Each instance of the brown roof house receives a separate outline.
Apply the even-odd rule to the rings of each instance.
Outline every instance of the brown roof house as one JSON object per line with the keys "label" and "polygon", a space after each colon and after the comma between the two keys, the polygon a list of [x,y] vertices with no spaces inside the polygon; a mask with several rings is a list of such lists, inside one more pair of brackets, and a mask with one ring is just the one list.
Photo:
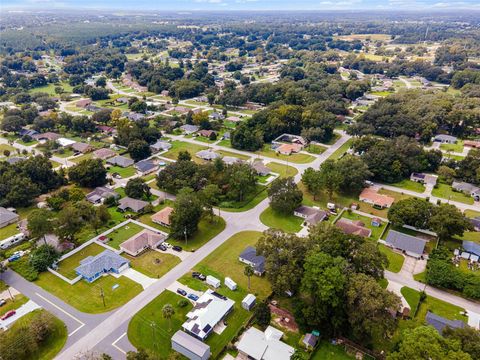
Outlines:
{"label": "brown roof house", "polygon": [[119,210],[123,211],[130,210],[137,213],[142,211],[148,204],[150,203],[145,201],[131,198],[129,197],[125,197],[121,199],[120,199],[118,207]]}
{"label": "brown roof house", "polygon": [[342,229],[346,234],[353,235],[358,235],[364,237],[369,237],[371,234],[371,230],[365,227],[365,225],[362,221],[358,220],[354,221],[348,219],[340,218],[335,224],[338,228]]}
{"label": "brown roof house", "polygon": [[94,149],[95,148],[88,144],[80,142],[77,142],[73,144],[72,143],[71,148],[75,151],[76,151],[80,152],[84,154],[94,150]]}
{"label": "brown roof house", "polygon": [[395,200],[394,198],[386,195],[380,194],[376,191],[378,190],[368,187],[366,187],[359,196],[359,200],[377,207],[384,208],[388,208],[392,205]]}
{"label": "brown roof house", "polygon": [[294,211],[294,215],[301,218],[305,219],[305,221],[308,225],[312,225],[313,226],[324,220],[328,217],[327,212],[314,207],[304,206],[306,205],[301,205],[301,206],[295,209]]}
{"label": "brown roof house", "polygon": [[143,230],[143,231],[135,235],[129,239],[120,244],[120,249],[132,256],[136,256],[146,250],[150,249],[155,248],[159,245],[165,240],[167,236],[161,233],[155,233],[149,230]]}
{"label": "brown roof house", "polygon": [[151,220],[155,223],[159,224],[163,226],[170,226],[171,224],[170,216],[174,209],[171,207],[169,207],[168,206],[163,209],[159,211],[151,216]]}
{"label": "brown roof house", "polygon": [[93,153],[93,157],[100,159],[105,160],[109,158],[117,155],[118,154],[114,151],[110,149],[106,148],[100,148],[102,149],[95,150]]}

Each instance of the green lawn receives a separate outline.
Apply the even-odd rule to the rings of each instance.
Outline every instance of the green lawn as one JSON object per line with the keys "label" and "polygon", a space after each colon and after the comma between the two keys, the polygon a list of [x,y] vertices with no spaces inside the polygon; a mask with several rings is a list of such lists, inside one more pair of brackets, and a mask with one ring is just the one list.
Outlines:
{"label": "green lawn", "polygon": [[273,158],[277,158],[281,160],[292,162],[292,163],[303,164],[310,163],[316,159],[311,155],[300,153],[289,155],[283,155],[278,153],[271,149],[271,144],[265,144],[263,149],[255,152],[255,154]]}
{"label": "green lawn", "polygon": [[239,159],[244,160],[246,161],[250,159],[250,156],[245,155],[236,153],[223,150],[218,150],[215,152],[223,156],[235,157]]}
{"label": "green lawn", "polygon": [[405,258],[400,254],[393,251],[393,250],[382,244],[379,244],[379,248],[380,252],[381,252],[387,256],[389,263],[387,270],[392,271],[390,272],[398,273],[401,269],[403,265]]}
{"label": "green lawn", "polygon": [[402,287],[401,289],[401,293],[409,305],[411,311],[410,312],[410,316],[413,317],[415,316],[420,300],[420,292],[411,288],[407,287]]}
{"label": "green lawn", "polygon": [[93,153],[92,152],[85,154],[84,154],[71,159],[69,160],[75,163],[80,163],[81,161],[91,159],[93,157]]}
{"label": "green lawn", "polygon": [[[190,302],[183,308],[178,306],[178,302],[184,298],[170,291],[165,291],[157,297],[135,315],[130,322],[128,328],[128,338],[133,345],[137,348],[142,348],[151,351],[162,358],[166,359],[173,351],[171,349],[171,338],[176,331],[181,329],[181,326],[186,319],[186,314],[191,310],[192,306]],[[162,309],[165,304],[173,305],[175,313],[171,319],[171,322],[164,318],[162,313]]]}
{"label": "green lawn", "polygon": [[122,227],[115,230],[107,235],[110,240],[106,244],[114,248],[119,249],[119,245],[136,234],[145,229],[145,228],[134,223],[130,222]]}
{"label": "green lawn", "polygon": [[192,159],[199,159],[194,155],[199,151],[207,149],[207,147],[191,143],[179,141],[174,141],[173,140],[171,149],[167,152],[161,155],[164,157],[169,158],[175,160],[177,160],[179,152],[182,151],[188,151],[192,157]]}
{"label": "green lawn", "polygon": [[396,183],[390,184],[392,186],[407,190],[413,191],[415,192],[422,193],[425,191],[425,187],[423,184],[407,179],[405,179],[401,181]]}
{"label": "green lawn", "polygon": [[432,194],[433,196],[453,201],[455,201],[467,204],[473,204],[474,202],[473,198],[464,194],[464,193],[453,191],[452,187],[451,186],[446,184],[438,183],[436,187],[432,190]]}
{"label": "green lawn", "polygon": [[346,352],[342,346],[338,345],[334,345],[326,341],[321,341],[316,350],[313,354],[310,359],[313,360],[354,360],[356,357],[350,355]]}
{"label": "green lawn", "polygon": [[480,216],[480,211],[476,211],[468,209],[464,211],[464,215],[469,218],[473,218],[478,217]]}
{"label": "green lawn", "polygon": [[[88,313],[101,313],[110,311],[124,304],[139,294],[142,290],[141,285],[123,276],[116,278],[110,275],[99,278],[94,283],[90,284],[83,280],[71,285],[52,274],[48,272],[40,273],[38,279],[34,283],[66,302],[80,311]],[[105,300],[105,307],[103,304],[101,294],[103,288]],[[115,289],[111,288],[116,284],[120,285]]]}
{"label": "green lawn", "polygon": [[221,140],[217,145],[225,147],[230,147],[231,149],[231,143],[229,139],[223,139],[225,140]]}
{"label": "green lawn", "polygon": [[80,261],[84,259],[89,256],[94,256],[104,251],[105,248],[95,243],[92,243],[76,253],[69,257],[59,262],[57,271],[61,274],[70,279],[73,279],[77,277],[75,270],[80,264]]}
{"label": "green lawn", "polygon": [[65,93],[71,93],[73,88],[72,87],[68,82],[63,81],[63,82],[57,84],[53,84],[51,83],[47,85],[41,87],[37,87],[30,90],[28,91],[31,93],[40,93],[38,92],[46,93],[51,96],[59,96],[55,91],[55,87],[62,87]]}
{"label": "green lawn", "polygon": [[425,318],[427,311],[430,311],[438,315],[446,318],[452,320],[461,320],[467,323],[467,316],[460,314],[465,311],[463,308],[456,306],[433,297],[427,296],[424,302],[421,303],[418,309],[417,314],[417,318],[423,321]]}
{"label": "green lawn", "polygon": [[64,149],[62,148],[61,150],[56,152],[55,155],[61,158],[67,158],[73,155],[74,154],[73,150],[66,148],[68,149]]}
{"label": "green lawn", "polygon": [[[64,323],[56,317],[52,315],[53,321],[53,330],[52,332],[31,355],[31,360],[40,360],[53,359],[59,353],[66,343],[68,335],[67,329]],[[11,327],[9,331],[13,331],[20,334],[22,329],[29,328],[32,321],[35,318],[43,312],[47,311],[42,309],[37,309],[18,319]]]}
{"label": "green lawn", "polygon": [[348,151],[351,146],[353,142],[353,139],[349,139],[333,153],[331,155],[329,158],[329,159],[336,160],[342,157]]}
{"label": "green lawn", "polygon": [[224,211],[233,212],[241,212],[249,210],[253,208],[266,198],[267,198],[267,190],[266,192],[267,187],[262,185],[257,185],[256,191],[248,196],[246,200],[242,202],[224,202],[219,204],[220,209]]}
{"label": "green lawn", "polygon": [[439,148],[448,152],[462,153],[463,152],[464,144],[462,140],[458,140],[455,144],[441,144]]}
{"label": "green lawn", "polygon": [[343,218],[346,218],[350,220],[355,220],[353,221],[359,220],[361,221],[366,225],[364,226],[372,231],[371,238],[377,240],[379,239],[386,226],[386,225],[383,221],[381,226],[377,227],[371,225],[371,218],[352,212],[346,211],[344,211],[342,215]]}
{"label": "green lawn", "polygon": [[166,241],[174,245],[178,245],[182,246],[185,250],[192,251],[198,249],[224,230],[226,225],[225,221],[221,218],[217,216],[212,219],[206,217],[202,218],[198,226],[198,230],[193,236],[188,239],[188,244],[185,244],[185,239],[176,239],[170,238]]}
{"label": "green lawn", "polygon": [[2,240],[6,238],[14,235],[18,233],[19,233],[19,231],[16,226],[17,226],[16,223],[14,223],[1,228],[0,229],[0,240]]}
{"label": "green lawn", "polygon": [[170,254],[162,253],[153,250],[149,250],[135,257],[130,256],[125,253],[121,255],[128,259],[131,263],[131,267],[140,272],[152,278],[159,278],[165,274],[175,266],[180,263],[180,259],[176,256]]}
{"label": "green lawn", "polygon": [[264,210],[260,216],[260,219],[262,223],[271,228],[279,229],[291,233],[295,233],[301,230],[304,219],[293,215],[284,215],[279,213],[275,211],[269,206],[266,210]]}
{"label": "green lawn", "polygon": [[15,295],[13,301],[9,295],[7,295],[4,299],[7,303],[1,307],[0,308],[0,316],[11,310],[17,309],[21,306],[29,301],[29,298],[28,298],[22,294],[18,294],[16,295]]}
{"label": "green lawn", "polygon": [[110,166],[108,169],[108,173],[113,174],[113,173],[117,173],[123,178],[127,178],[132,176],[136,174],[136,169],[132,166],[127,167],[125,168],[118,166]]}
{"label": "green lawn", "polygon": [[293,177],[298,174],[298,170],[294,167],[274,162],[269,162],[269,163],[265,165],[267,167],[272,170],[272,172],[279,174],[280,178],[289,177]]}
{"label": "green lawn", "polygon": [[2,157],[5,150],[6,150],[10,151],[10,155],[14,155],[16,152],[16,148],[7,144],[0,144],[0,154]]}
{"label": "green lawn", "polygon": [[327,150],[327,147],[315,144],[310,144],[304,149],[308,152],[312,154],[317,154],[317,155],[321,154]]}

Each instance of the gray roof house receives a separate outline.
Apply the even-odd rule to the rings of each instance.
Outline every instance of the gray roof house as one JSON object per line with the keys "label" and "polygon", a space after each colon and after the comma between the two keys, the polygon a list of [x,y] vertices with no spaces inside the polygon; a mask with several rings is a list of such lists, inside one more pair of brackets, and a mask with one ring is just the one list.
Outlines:
{"label": "gray roof house", "polygon": [[122,156],[118,155],[120,156],[117,156],[107,159],[107,163],[115,166],[119,166],[124,168],[130,166],[134,164],[134,160],[130,159],[126,157]]}
{"label": "gray roof house", "polygon": [[425,246],[428,241],[420,238],[402,233],[394,230],[390,230],[387,236],[386,240],[386,244],[394,248],[404,251],[408,255],[416,258],[420,258],[423,254]]}
{"label": "gray roof house", "polygon": [[255,161],[254,163],[253,161],[252,167],[257,173],[257,174],[261,176],[265,176],[271,173],[271,169],[270,169],[264,165],[262,161]]}
{"label": "gray roof house", "polygon": [[310,225],[315,225],[324,220],[328,217],[327,212],[316,208],[303,205],[302,205],[294,210],[294,215],[301,218],[305,219],[305,222]]}
{"label": "gray roof house", "polygon": [[201,150],[196,153],[196,156],[204,160],[210,161],[220,157],[220,155],[210,150]]}
{"label": "gray roof house", "polygon": [[199,127],[195,125],[186,124],[181,126],[180,127],[180,128],[184,133],[189,134],[197,132],[199,129]]}
{"label": "gray roof house", "polygon": [[479,200],[480,196],[480,188],[472,184],[465,182],[459,182],[453,181],[452,186],[454,190],[468,194],[473,197],[477,200]]}
{"label": "gray roof house", "polygon": [[16,222],[20,219],[18,214],[3,207],[0,207],[0,228],[2,228],[8,225]]}
{"label": "gray roof house", "polygon": [[443,143],[455,144],[457,142],[457,138],[453,136],[444,134],[439,134],[435,136],[434,135],[433,141]]}
{"label": "gray roof house", "polygon": [[265,258],[256,254],[256,250],[254,247],[248,246],[239,256],[239,261],[248,265],[252,266],[256,275],[258,276],[262,276],[265,271]]}
{"label": "gray roof house", "polygon": [[210,356],[210,347],[206,344],[190,335],[179,329],[171,338],[171,343],[172,349],[183,355],[191,360],[207,360]]}
{"label": "gray roof house", "polygon": [[12,165],[18,163],[27,159],[26,157],[11,157],[6,159],[6,162]]}
{"label": "gray roof house", "polygon": [[135,168],[142,174],[144,175],[150,173],[154,171],[158,168],[158,165],[156,164],[151,160],[146,159],[140,161],[135,164]]}
{"label": "gray roof house", "polygon": [[95,256],[89,256],[81,261],[79,266],[75,269],[76,273],[90,283],[91,283],[97,279],[103,274],[111,272],[118,274],[130,266],[130,261],[123,257],[108,249]]}
{"label": "gray roof house", "polygon": [[240,163],[244,162],[240,159],[236,157],[226,156],[225,155],[222,159],[223,162],[228,165],[232,165],[236,163]]}
{"label": "gray roof house", "polygon": [[473,226],[475,231],[480,231],[480,217],[475,217],[477,218],[473,218],[469,219],[469,220]]}
{"label": "gray roof house", "polygon": [[103,187],[98,187],[88,194],[86,196],[87,201],[88,201],[94,204],[100,204],[104,202],[106,198],[113,197],[117,199],[121,195],[112,189],[105,187],[101,186]]}
{"label": "gray roof house", "polygon": [[441,334],[442,334],[444,329],[448,326],[455,329],[456,328],[463,328],[465,327],[465,323],[463,321],[459,320],[449,320],[433,313],[429,311],[428,311],[426,316],[425,319],[426,323],[432,326]]}
{"label": "gray roof house", "polygon": [[145,201],[131,198],[129,197],[125,197],[121,199],[120,199],[119,203],[118,208],[119,209],[123,211],[128,210],[128,209],[134,212],[139,212],[143,210],[149,203]]}
{"label": "gray roof house", "polygon": [[462,244],[463,248],[468,252],[474,254],[478,256],[480,256],[480,244],[476,243],[472,241],[468,241],[464,240]]}
{"label": "gray roof house", "polygon": [[155,152],[169,150],[172,146],[172,144],[168,142],[160,140],[157,140],[157,142],[151,145],[150,146],[151,150]]}

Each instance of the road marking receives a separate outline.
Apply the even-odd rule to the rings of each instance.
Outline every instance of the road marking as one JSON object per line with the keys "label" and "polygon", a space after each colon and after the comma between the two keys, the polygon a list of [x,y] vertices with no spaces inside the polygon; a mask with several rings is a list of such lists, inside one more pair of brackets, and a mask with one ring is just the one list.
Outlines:
{"label": "road marking", "polygon": [[39,297],[53,306],[62,312],[76,321],[81,325],[70,333],[69,332],[68,336],[71,336],[85,326],[85,323],[84,323],[77,318],[60,307],[54,303],[43,296],[36,292],[35,294]]}
{"label": "road marking", "polygon": [[127,333],[126,332],[124,333],[112,343],[112,346],[116,348],[118,350],[124,354],[126,354],[126,352],[120,348],[120,347],[115,344],[122,339]]}

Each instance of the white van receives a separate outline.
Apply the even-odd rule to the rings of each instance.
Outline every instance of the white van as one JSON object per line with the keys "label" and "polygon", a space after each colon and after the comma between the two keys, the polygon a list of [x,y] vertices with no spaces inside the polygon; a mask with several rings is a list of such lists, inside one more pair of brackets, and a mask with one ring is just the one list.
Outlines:
{"label": "white van", "polygon": [[17,234],[12,236],[1,241],[0,242],[0,249],[4,250],[14,245],[19,243],[25,239],[25,234],[23,233],[19,233]]}

